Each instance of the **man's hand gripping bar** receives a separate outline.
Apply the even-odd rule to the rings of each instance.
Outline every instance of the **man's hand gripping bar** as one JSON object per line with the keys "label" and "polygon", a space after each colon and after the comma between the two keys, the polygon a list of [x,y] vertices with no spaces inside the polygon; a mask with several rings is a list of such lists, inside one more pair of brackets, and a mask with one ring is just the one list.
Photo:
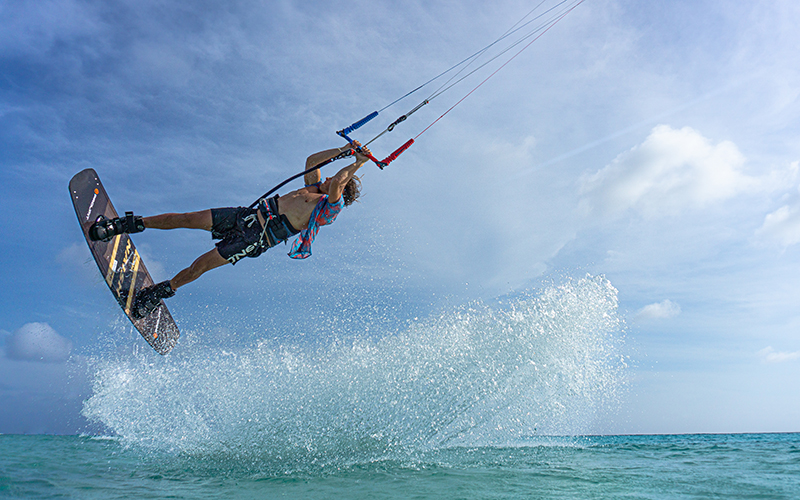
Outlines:
{"label": "man's hand gripping bar", "polygon": [[[375,111],[348,127],[335,133],[347,140],[353,148],[361,154],[363,154],[376,164],[381,170],[398,157],[403,152],[413,144],[414,139],[411,139],[404,144],[383,160],[379,160],[372,155],[363,152],[362,148],[354,146],[354,141],[347,135],[362,126],[377,116],[379,112]],[[401,118],[397,123],[403,121]],[[395,123],[392,127],[397,124]]]}

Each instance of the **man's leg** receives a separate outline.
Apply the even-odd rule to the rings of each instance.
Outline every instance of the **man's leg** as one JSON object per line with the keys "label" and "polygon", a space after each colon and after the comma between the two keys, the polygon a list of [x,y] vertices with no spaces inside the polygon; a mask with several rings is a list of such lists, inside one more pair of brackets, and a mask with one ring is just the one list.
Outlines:
{"label": "man's leg", "polygon": [[176,289],[196,279],[207,271],[228,263],[215,248],[196,259],[192,265],[179,273],[171,280],[166,281],[144,288],[137,293],[131,313],[134,319],[141,319],[147,316],[159,306],[161,299],[169,298],[175,295]]}
{"label": "man's leg", "polygon": [[211,230],[213,222],[212,212],[210,209],[197,212],[183,213],[170,213],[147,217],[134,216],[132,212],[126,212],[126,216],[110,219],[100,218],[89,228],[89,235],[91,240],[110,241],[115,235],[126,233],[139,233],[146,228],[165,229],[185,228]]}
{"label": "man's leg", "polygon": [[212,218],[211,209],[201,211],[186,213],[169,213],[147,217],[143,217],[143,222],[146,228],[163,229],[174,229],[178,228],[201,229],[210,231],[212,227]]}
{"label": "man's leg", "polygon": [[175,277],[170,280],[170,285],[172,290],[176,290],[180,287],[195,280],[204,273],[215,268],[219,267],[229,262],[221,256],[216,248],[215,248],[202,255],[193,262],[191,266],[179,272]]}

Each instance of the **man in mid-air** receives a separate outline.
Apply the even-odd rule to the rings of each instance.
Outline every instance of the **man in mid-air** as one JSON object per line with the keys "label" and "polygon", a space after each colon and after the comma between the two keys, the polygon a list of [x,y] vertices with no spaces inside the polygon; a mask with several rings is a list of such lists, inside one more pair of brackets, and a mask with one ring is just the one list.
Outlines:
{"label": "man in mid-air", "polygon": [[[134,216],[130,211],[123,217],[98,220],[89,230],[90,239],[108,241],[118,234],[142,232],[145,228],[164,229],[189,228],[211,231],[213,239],[221,239],[213,249],[200,256],[188,267],[169,280],[142,289],[136,295],[131,314],[136,319],[144,318],[157,308],[160,300],[174,296],[178,288],[197,279],[205,272],[229,263],[234,264],[244,257],[257,257],[266,250],[299,233],[289,253],[290,258],[303,259],[311,256],[311,246],[321,226],[331,224],[344,206],[352,204],[360,195],[360,180],[354,175],[368,159],[369,150],[354,141],[356,161],[323,182],[319,168],[304,175],[305,187],[280,196],[260,199],[256,208],[236,207],[211,209],[187,213],[169,213],[147,217]],[[348,147],[323,151],[309,156],[306,162],[306,171],[338,155],[347,149],[353,149]]]}

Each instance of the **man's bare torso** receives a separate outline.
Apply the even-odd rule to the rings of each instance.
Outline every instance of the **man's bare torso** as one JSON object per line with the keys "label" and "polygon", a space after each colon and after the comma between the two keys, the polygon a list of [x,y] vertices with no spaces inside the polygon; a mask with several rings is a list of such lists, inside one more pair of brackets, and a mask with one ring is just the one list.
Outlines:
{"label": "man's bare torso", "polygon": [[[319,201],[325,195],[320,192],[316,186],[311,186],[299,189],[280,196],[278,200],[278,208],[280,214],[285,214],[289,221],[295,229],[300,230],[307,229],[309,220],[314,209]],[[259,211],[258,216],[263,228],[265,221]]]}

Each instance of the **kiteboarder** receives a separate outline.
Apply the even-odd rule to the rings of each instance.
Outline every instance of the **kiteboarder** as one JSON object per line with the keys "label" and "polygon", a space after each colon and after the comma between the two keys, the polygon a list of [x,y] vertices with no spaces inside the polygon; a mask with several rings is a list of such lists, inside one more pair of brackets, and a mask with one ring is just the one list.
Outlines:
{"label": "kiteboarder", "polygon": [[[145,228],[162,229],[191,228],[211,231],[213,239],[219,239],[214,248],[199,257],[189,266],[169,280],[144,288],[137,293],[131,313],[137,319],[145,317],[156,308],[162,299],[174,296],[177,289],[195,280],[208,271],[229,263],[234,264],[244,257],[257,257],[266,250],[300,233],[288,255],[295,259],[305,259],[311,255],[311,246],[321,226],[332,224],[344,206],[352,204],[360,195],[360,180],[355,175],[372,153],[355,141],[353,145],[319,152],[308,157],[306,161],[305,187],[283,195],[259,199],[256,208],[240,207],[219,208],[187,213],[168,213],[146,217],[135,216],[130,211],[123,217],[99,220],[90,228],[89,235],[92,240],[107,241],[119,234],[142,232]],[[354,149],[356,161],[322,182],[320,170],[314,167],[341,154],[348,149]]]}

